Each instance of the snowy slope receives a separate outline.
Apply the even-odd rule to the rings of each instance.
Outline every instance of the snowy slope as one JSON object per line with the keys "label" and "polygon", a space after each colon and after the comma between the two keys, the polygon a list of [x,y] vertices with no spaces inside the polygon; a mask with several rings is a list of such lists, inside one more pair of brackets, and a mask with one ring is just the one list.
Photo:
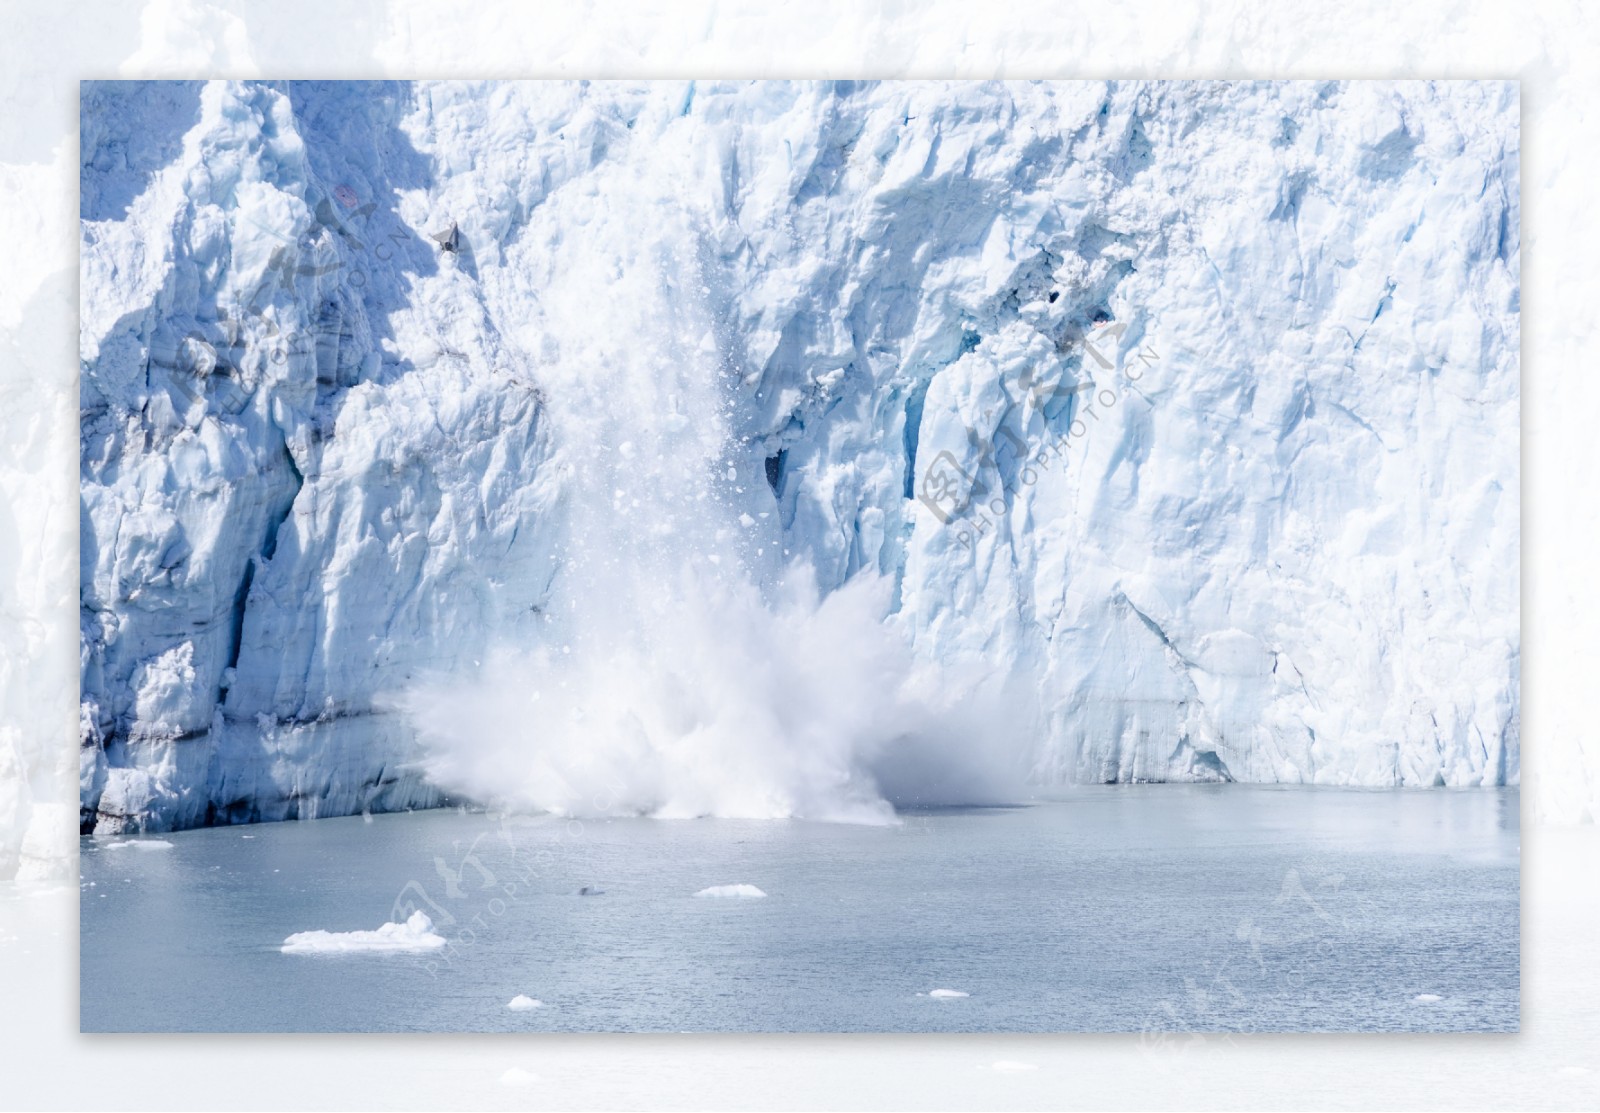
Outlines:
{"label": "snowy slope", "polygon": [[[327,815],[435,803],[443,791],[563,811],[882,818],[891,802],[1108,780],[1205,778],[1370,785],[1513,784],[1518,778],[1518,136],[1514,84],[234,84],[85,87],[83,102],[82,393],[83,823],[101,830]],[[442,252],[430,236],[456,222],[460,251]]]}

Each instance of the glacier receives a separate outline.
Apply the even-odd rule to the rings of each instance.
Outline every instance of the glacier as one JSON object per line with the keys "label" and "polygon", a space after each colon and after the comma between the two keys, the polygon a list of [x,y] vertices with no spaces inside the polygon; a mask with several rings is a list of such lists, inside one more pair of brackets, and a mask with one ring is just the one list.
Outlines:
{"label": "glacier", "polygon": [[1081,783],[1199,780],[1422,787],[1519,782],[1519,101],[1512,82],[382,82],[85,82],[81,100],[81,828],[107,834],[424,807],[461,797],[573,814],[798,816],[884,822],[900,802],[983,800]]}

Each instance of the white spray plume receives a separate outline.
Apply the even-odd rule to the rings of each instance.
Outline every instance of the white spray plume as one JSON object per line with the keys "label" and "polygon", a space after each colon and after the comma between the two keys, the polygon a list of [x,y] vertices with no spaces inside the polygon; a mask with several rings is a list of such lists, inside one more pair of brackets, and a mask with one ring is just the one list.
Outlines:
{"label": "white spray plume", "polygon": [[729,424],[751,382],[727,337],[729,304],[714,263],[717,215],[695,211],[719,196],[700,180],[704,154],[663,115],[652,124],[648,175],[620,163],[585,191],[568,191],[548,202],[565,233],[523,248],[499,274],[515,286],[501,292],[523,306],[553,448],[539,476],[559,478],[560,498],[542,528],[559,537],[560,566],[536,645],[500,647],[474,678],[449,678],[413,690],[401,700],[429,750],[429,776],[450,792],[502,805],[572,815],[794,817],[876,823],[893,821],[892,803],[947,803],[1014,799],[1021,788],[1008,755],[1022,730],[981,679],[948,677],[918,666],[889,609],[893,583],[870,572],[823,596],[808,565],[789,560],[758,450]]}
{"label": "white spray plume", "polygon": [[770,607],[751,583],[709,582],[687,571],[628,640],[499,652],[470,683],[443,682],[413,691],[405,704],[430,749],[429,776],[448,790],[509,808],[578,816],[797,818],[866,823],[893,822],[893,805],[993,803],[1017,800],[1024,790],[1013,741],[1025,737],[1027,723],[989,686],[968,677],[963,684],[914,661],[895,623],[883,621],[891,585],[881,577],[864,574],[823,598],[803,565],[784,578]]}

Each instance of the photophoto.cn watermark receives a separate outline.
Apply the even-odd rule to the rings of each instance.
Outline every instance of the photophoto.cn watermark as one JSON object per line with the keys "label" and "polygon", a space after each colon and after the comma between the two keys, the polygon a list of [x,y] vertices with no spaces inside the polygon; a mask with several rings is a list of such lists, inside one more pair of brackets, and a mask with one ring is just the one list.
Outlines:
{"label": "photophoto.cn watermark", "polygon": [[[1031,487],[1061,459],[1069,445],[1084,440],[1103,414],[1118,404],[1130,383],[1137,383],[1161,358],[1154,347],[1142,344],[1127,361],[1105,354],[1107,344],[1123,337],[1129,326],[1126,322],[1108,324],[1082,343],[1083,351],[1104,376],[1097,381],[1091,371],[1083,382],[1049,387],[1036,381],[1031,368],[1018,377],[1016,384],[1040,414],[1048,403],[1087,397],[1087,401],[1074,407],[1066,432],[1047,432],[1032,444],[1006,426],[1006,418],[1017,403],[1008,406],[993,434],[986,438],[967,426],[968,445],[977,450],[975,462],[968,467],[949,450],[942,450],[925,466],[918,487],[918,498],[943,526],[956,526],[957,541],[969,549],[1000,518],[1006,515],[1019,486]],[[1011,458],[1011,479],[1001,466],[1003,453]]]}

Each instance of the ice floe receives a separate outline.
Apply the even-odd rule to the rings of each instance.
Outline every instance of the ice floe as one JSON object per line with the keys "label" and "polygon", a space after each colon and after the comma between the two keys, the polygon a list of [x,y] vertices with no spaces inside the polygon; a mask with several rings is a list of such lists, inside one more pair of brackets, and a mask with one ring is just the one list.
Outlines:
{"label": "ice floe", "polygon": [[744,899],[763,898],[768,895],[762,890],[752,884],[737,884],[713,886],[698,891],[694,895],[701,898],[729,898]]}
{"label": "ice floe", "polygon": [[103,849],[135,848],[141,850],[160,850],[172,848],[174,844],[169,841],[161,839],[138,839],[136,840],[122,840],[103,844]]}
{"label": "ice floe", "polygon": [[434,950],[446,945],[446,939],[432,931],[433,925],[426,913],[417,910],[403,923],[387,923],[372,931],[360,930],[345,932],[318,930],[295,933],[285,939],[281,949],[284,954],[395,952],[417,952]]}

